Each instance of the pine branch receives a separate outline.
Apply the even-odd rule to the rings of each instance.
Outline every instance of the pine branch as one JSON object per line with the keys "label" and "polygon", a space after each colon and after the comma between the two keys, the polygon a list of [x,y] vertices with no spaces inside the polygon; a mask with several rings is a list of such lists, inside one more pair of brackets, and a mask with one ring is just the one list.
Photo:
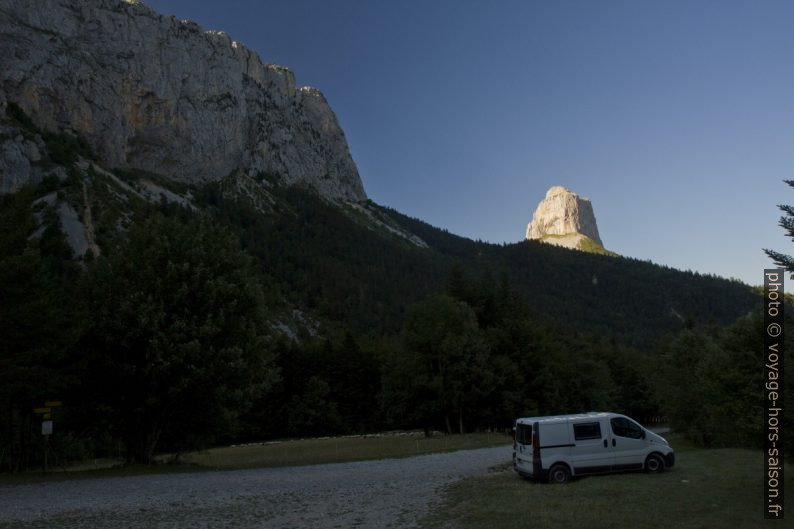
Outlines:
{"label": "pine branch", "polygon": [[785,230],[790,238],[794,239],[794,217],[781,217],[778,224],[781,227]]}
{"label": "pine branch", "polygon": [[792,217],[794,217],[794,207],[789,205],[778,205],[777,207],[788,215]]}
{"label": "pine branch", "polygon": [[794,272],[794,257],[787,255],[768,249],[764,249],[764,251],[771,260],[777,265],[784,268],[790,272]]}

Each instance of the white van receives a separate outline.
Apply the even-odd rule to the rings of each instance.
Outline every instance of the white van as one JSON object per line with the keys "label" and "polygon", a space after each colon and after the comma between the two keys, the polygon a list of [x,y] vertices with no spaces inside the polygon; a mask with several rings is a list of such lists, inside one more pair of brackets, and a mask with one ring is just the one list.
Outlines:
{"label": "white van", "polygon": [[583,414],[522,418],[516,419],[513,458],[514,468],[522,477],[547,480],[551,483],[565,483],[573,476],[641,469],[651,472],[660,472],[675,465],[674,451],[663,437],[644,428],[630,418],[616,413],[596,412]]}

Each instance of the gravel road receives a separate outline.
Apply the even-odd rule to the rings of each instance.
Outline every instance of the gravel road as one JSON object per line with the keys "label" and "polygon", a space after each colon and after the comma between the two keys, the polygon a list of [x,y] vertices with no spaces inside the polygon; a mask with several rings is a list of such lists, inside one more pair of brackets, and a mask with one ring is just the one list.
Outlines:
{"label": "gravel road", "polygon": [[440,496],[444,486],[463,477],[485,473],[490,467],[510,462],[511,446],[499,447],[420,456],[408,458],[295,467],[204,472],[76,480],[0,487],[0,527],[29,528],[241,528],[343,528],[356,527],[401,528],[414,527],[417,521]]}

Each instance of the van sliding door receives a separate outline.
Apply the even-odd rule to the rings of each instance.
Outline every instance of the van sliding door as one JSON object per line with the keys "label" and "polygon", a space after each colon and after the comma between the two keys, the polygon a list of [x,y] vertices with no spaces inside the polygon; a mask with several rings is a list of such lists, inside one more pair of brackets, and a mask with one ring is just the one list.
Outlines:
{"label": "van sliding door", "polygon": [[614,463],[614,453],[608,440],[609,434],[609,428],[605,419],[585,422],[577,422],[571,423],[574,445],[571,449],[571,461],[576,475],[605,472],[611,471]]}

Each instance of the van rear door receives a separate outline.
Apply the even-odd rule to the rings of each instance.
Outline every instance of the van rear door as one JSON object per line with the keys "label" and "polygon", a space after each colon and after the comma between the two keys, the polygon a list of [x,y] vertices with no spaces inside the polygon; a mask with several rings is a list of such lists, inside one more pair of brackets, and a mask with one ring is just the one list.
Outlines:
{"label": "van rear door", "polygon": [[533,424],[517,423],[515,432],[514,455],[514,464],[515,468],[519,473],[530,476],[533,475]]}

